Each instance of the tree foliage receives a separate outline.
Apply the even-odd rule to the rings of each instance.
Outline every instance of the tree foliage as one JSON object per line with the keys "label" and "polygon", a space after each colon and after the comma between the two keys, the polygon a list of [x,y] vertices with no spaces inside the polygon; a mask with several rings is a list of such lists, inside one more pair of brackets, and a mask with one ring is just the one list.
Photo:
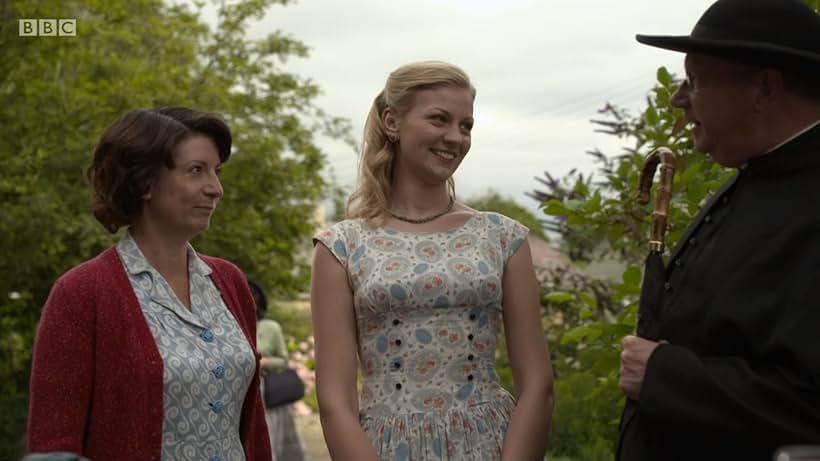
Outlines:
{"label": "tree foliage", "polygon": [[[0,392],[4,397],[0,419],[0,457],[13,456],[23,432],[31,346],[36,322],[53,281],[64,271],[101,251],[120,237],[107,234],[88,212],[89,189],[82,177],[95,141],[105,126],[126,110],[171,105],[183,105],[223,114],[234,134],[234,153],[222,176],[225,193],[209,230],[193,244],[198,250],[230,259],[272,289],[272,296],[288,295],[303,289],[309,271],[296,250],[309,243],[315,206],[326,190],[320,174],[325,158],[313,140],[318,133],[349,140],[348,122],[328,116],[312,103],[319,90],[315,83],[288,72],[284,63],[290,58],[308,55],[304,44],[278,30],[259,40],[249,40],[244,33],[249,22],[259,18],[274,4],[286,5],[290,0],[249,0],[217,2],[217,25],[211,28],[200,19],[203,5],[169,4],[159,0],[68,0],[60,2],[9,1],[0,3],[0,46],[5,56],[0,62],[0,162],[3,166],[0,181],[0,292]],[[76,18],[77,37],[18,37],[17,18]]]}

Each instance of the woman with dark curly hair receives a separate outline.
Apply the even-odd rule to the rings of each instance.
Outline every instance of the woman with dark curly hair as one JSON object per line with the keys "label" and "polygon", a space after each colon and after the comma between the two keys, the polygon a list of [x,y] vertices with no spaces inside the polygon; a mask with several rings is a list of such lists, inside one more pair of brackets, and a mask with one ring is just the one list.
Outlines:
{"label": "woman with dark curly hair", "polygon": [[32,370],[27,444],[30,452],[73,452],[95,460],[271,460],[271,455],[260,392],[254,303],[243,273],[230,262],[196,253],[188,241],[207,229],[223,191],[218,172],[230,156],[232,138],[228,127],[217,115],[179,107],[129,111],[106,128],[97,145],[86,175],[93,189],[92,209],[95,217],[110,233],[128,227],[118,244],[65,273],[57,280],[44,307],[35,342]]}

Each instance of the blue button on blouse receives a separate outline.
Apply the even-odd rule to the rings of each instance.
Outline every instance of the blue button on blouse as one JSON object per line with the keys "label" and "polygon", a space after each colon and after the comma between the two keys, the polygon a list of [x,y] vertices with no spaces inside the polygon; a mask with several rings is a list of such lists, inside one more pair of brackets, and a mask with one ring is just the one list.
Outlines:
{"label": "blue button on blouse", "polygon": [[209,329],[205,329],[200,335],[200,336],[204,341],[209,343],[214,341],[214,335],[213,332]]}
{"label": "blue button on blouse", "polygon": [[212,403],[211,404],[212,411],[213,411],[218,414],[221,414],[224,410],[224,404],[221,400],[217,400]]}
{"label": "blue button on blouse", "polygon": [[147,261],[129,234],[128,232],[116,247],[162,359],[163,380],[162,445],[161,461],[208,460],[243,461],[245,457],[239,429],[242,415],[241,410],[256,368],[256,358],[247,338],[226,305],[212,278],[212,270],[189,245],[188,257],[190,309],[181,303],[168,282]]}
{"label": "blue button on blouse", "polygon": [[225,375],[225,369],[222,365],[215,367],[212,371],[212,372],[217,379],[222,379]]}

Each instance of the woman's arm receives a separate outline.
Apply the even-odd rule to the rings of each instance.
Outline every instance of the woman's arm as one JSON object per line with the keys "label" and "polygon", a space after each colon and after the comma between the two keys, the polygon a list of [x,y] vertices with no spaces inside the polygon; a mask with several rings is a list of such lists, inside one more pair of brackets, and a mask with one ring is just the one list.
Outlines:
{"label": "woman's arm", "polygon": [[358,418],[358,399],[356,385],[357,361],[356,357],[357,343],[356,326],[352,292],[348,282],[346,271],[323,244],[317,243],[314,254],[311,287],[311,303],[315,344],[315,362],[317,393],[322,427],[331,458],[342,460],[377,461],[377,456],[371,442],[361,428]]}
{"label": "woman's arm", "polygon": [[95,323],[92,294],[80,289],[94,285],[86,280],[84,284],[73,283],[73,278],[62,278],[55,284],[43,309],[35,340],[30,385],[30,400],[27,436],[27,452],[68,452],[84,454],[84,437],[92,394],[94,375],[94,351],[93,347]]}
{"label": "woman's arm", "polygon": [[506,461],[529,461],[542,460],[546,451],[551,425],[553,402],[553,383],[552,368],[541,321],[538,286],[533,269],[529,245],[525,240],[521,247],[509,259],[503,275],[503,315],[507,345],[513,376],[517,404],[512,416],[504,442],[502,459]]}

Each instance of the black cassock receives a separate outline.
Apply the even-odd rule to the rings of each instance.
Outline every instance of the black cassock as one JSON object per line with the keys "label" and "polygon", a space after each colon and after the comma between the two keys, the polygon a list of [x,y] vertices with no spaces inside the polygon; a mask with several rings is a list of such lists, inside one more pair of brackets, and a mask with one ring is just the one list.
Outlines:
{"label": "black cassock", "polygon": [[622,420],[618,459],[623,461],[666,460],[771,460],[776,447],[793,444],[820,444],[820,124],[766,155],[753,159],[708,202],[677,244],[657,286],[655,319],[644,317],[642,328],[671,343],[659,346],[649,359],[639,401],[627,405]]}

